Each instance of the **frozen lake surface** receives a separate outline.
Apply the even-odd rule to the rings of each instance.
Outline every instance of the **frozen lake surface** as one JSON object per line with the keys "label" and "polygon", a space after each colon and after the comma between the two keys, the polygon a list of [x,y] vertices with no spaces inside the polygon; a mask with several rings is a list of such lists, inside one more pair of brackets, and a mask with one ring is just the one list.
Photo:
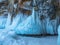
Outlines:
{"label": "frozen lake surface", "polygon": [[[17,38],[18,41],[15,40],[15,39],[13,39],[14,40],[14,42],[11,40],[10,39],[7,39],[7,40],[10,40],[10,41],[8,41],[8,45],[10,43],[10,41],[12,41],[12,44],[11,45],[57,45],[57,36],[44,36],[44,37],[25,37],[25,36],[22,36],[23,37],[19,36],[20,38]],[[7,43],[7,41],[5,41],[4,43]],[[15,41],[17,41],[15,42]],[[16,43],[17,42],[17,43]]]}
{"label": "frozen lake surface", "polygon": [[6,38],[4,39],[6,40],[4,40],[2,45],[57,45],[57,36],[46,36],[36,37],[32,37],[20,36],[16,36],[16,38],[10,38],[12,37]]}
{"label": "frozen lake surface", "polygon": [[41,37],[37,38],[33,37],[26,37],[22,38],[27,41],[26,42],[27,44],[25,45],[57,45],[57,36],[47,36],[45,37]]}

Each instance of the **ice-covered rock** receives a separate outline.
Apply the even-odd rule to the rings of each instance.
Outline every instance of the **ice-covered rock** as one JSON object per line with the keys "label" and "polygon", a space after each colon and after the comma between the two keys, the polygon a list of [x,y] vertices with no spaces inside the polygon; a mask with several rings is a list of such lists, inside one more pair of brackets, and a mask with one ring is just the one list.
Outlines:
{"label": "ice-covered rock", "polygon": [[[16,37],[18,37],[16,34],[53,34],[56,33],[56,29],[55,28],[56,28],[56,25],[55,24],[58,24],[56,23],[56,20],[53,21],[49,19],[47,19],[50,18],[53,14],[54,13],[54,6],[53,5],[51,5],[46,2],[43,3],[43,0],[41,0],[41,2],[40,2],[36,0],[37,2],[34,1],[34,4],[36,4],[37,3],[37,5],[34,5],[34,6],[38,6],[33,8],[33,10],[32,10],[32,15],[31,15],[27,17],[27,15],[23,15],[23,14],[19,13],[16,15],[16,17],[12,18],[12,22],[11,22],[11,17],[12,15],[10,13],[8,13],[7,21],[5,18],[0,18],[1,21],[0,21],[0,28],[5,28],[0,30],[0,44],[2,44],[2,45],[25,45],[23,39],[19,38],[16,39]],[[58,29],[58,34],[59,34],[59,36],[58,36],[58,45],[60,44],[60,33],[59,33],[60,31],[59,30],[60,30],[60,25]],[[34,8],[38,8],[39,10],[34,10]],[[16,7],[17,5],[14,5],[15,8],[18,8]],[[41,20],[41,16],[43,16]],[[0,0],[0,3],[2,0]],[[28,2],[26,2],[26,5]],[[20,42],[22,42],[21,44]],[[28,4],[29,5],[30,3]],[[47,17],[49,17],[47,18]],[[39,2],[39,3],[38,3]],[[42,3],[42,4],[41,3]],[[52,12],[53,11],[53,12]],[[37,12],[38,12],[38,13]],[[36,14],[37,13],[37,14]],[[1,19],[2,19],[2,20]],[[7,41],[6,41],[7,40]]]}
{"label": "ice-covered rock", "polygon": [[[11,25],[8,26],[6,25],[8,29],[12,29],[12,30],[18,26],[19,24],[20,23],[26,19],[27,17],[27,15],[23,15],[22,13],[18,13],[15,17],[13,17],[12,21],[13,20],[11,24]],[[9,16],[8,24],[9,22],[9,21],[11,18]]]}
{"label": "ice-covered rock", "polygon": [[[42,34],[41,23],[39,22],[36,22],[35,17],[36,19],[36,15],[34,14],[35,12],[33,8],[32,15],[31,14],[28,18],[18,25],[16,29],[14,29],[17,34]],[[39,17],[38,20],[39,21]],[[37,16],[38,18],[38,15]]]}
{"label": "ice-covered rock", "polygon": [[[50,4],[48,2],[44,2],[43,0],[41,0],[42,2],[39,1],[39,2],[37,0],[33,0],[33,5],[37,7],[34,7],[36,9],[38,7],[39,10],[34,10],[34,11],[32,11],[32,15],[29,16],[26,20],[19,24],[18,27],[16,27],[16,29],[15,29],[17,33],[20,33],[20,34],[29,34],[30,33],[30,34],[33,34],[34,33],[34,34],[37,34],[38,33],[38,34],[41,34],[44,33],[45,34],[46,33],[46,34],[55,34],[56,33],[56,25],[57,23],[56,23],[56,20],[53,21],[53,20],[50,20],[50,18],[54,15],[55,9],[54,7],[53,4]],[[41,16],[43,16],[41,21]],[[37,5],[37,4],[39,4]],[[34,11],[36,11],[34,12]],[[56,24],[54,25],[54,24]],[[35,5],[36,4],[36,5]],[[49,18],[49,19],[48,18]],[[47,19],[48,19],[48,20]],[[36,29],[35,29],[36,28]],[[31,31],[32,30],[32,31]],[[37,32],[36,32],[37,31]]]}

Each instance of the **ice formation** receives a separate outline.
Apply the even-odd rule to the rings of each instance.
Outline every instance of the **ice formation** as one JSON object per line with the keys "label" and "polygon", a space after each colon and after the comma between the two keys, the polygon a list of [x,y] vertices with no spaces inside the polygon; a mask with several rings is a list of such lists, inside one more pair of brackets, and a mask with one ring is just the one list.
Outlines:
{"label": "ice formation", "polygon": [[[49,19],[54,15],[55,10],[54,6],[49,4],[50,3],[45,2],[43,3],[38,3],[38,7],[36,4],[37,7],[33,7],[32,11],[32,15],[30,15],[29,18],[28,16],[26,20],[25,20],[16,27],[16,29],[14,29],[17,34],[57,34],[57,30],[55,29],[57,29],[56,24],[57,26],[57,22],[56,18],[52,20]],[[39,10],[37,11],[33,8],[36,8],[39,7]],[[34,0],[34,4],[35,6],[35,2],[36,0]],[[42,0],[42,1],[43,1],[44,0]],[[39,1],[37,1],[37,2],[38,2]],[[45,9],[45,10],[44,11],[44,9]],[[52,13],[52,11],[53,11],[53,12]]]}
{"label": "ice formation", "polygon": [[[17,27],[19,23],[20,23],[28,17],[26,15],[25,16],[22,13],[18,13],[17,16],[13,18],[12,24],[10,24],[11,23],[11,17],[9,17],[10,16],[10,14],[8,15],[8,18],[5,20],[7,22],[3,24],[6,24],[6,25],[4,25],[6,27],[2,29],[0,28],[0,45],[12,45],[13,44],[13,45],[19,45],[20,42],[20,45],[25,45],[24,43],[25,43],[23,39],[21,39],[19,36],[16,35],[16,33],[14,32],[14,29]],[[19,40],[15,39],[16,38],[19,37]],[[12,41],[14,42],[12,43]],[[2,18],[5,19],[5,18]],[[21,41],[23,41],[21,42]],[[24,18],[23,17],[24,17]],[[22,18],[23,18],[23,19]],[[4,21],[4,20],[3,21]],[[16,37],[17,36],[17,37]],[[6,40],[7,40],[7,41]],[[10,43],[10,44],[9,44]]]}
{"label": "ice formation", "polygon": [[[40,1],[34,0],[34,4],[35,4],[35,6],[38,6],[33,8],[37,8],[37,11],[34,9],[34,11],[32,11],[32,15],[31,15],[27,17],[26,15],[23,15],[24,14],[18,13],[15,18],[13,18],[13,21],[11,22],[11,14],[10,13],[8,13],[8,18],[6,20],[3,18],[2,21],[0,22],[0,28],[4,28],[5,27],[5,29],[7,28],[8,29],[14,30],[16,32],[16,31],[21,33],[23,33],[23,32],[26,33],[27,30],[27,33],[30,32],[31,30],[33,30],[31,33],[34,32],[34,30],[35,30],[35,34],[39,32],[41,35],[42,33],[46,33],[46,34],[54,34],[57,33],[57,30],[56,29],[57,29],[56,26],[57,25],[57,20],[56,19],[50,20],[50,17],[52,17],[55,11],[54,9],[54,6],[52,4],[50,5],[47,0],[47,2],[43,2],[43,0],[41,0],[41,2]],[[36,28],[36,30],[34,28]],[[37,30],[38,32],[36,32]],[[37,5],[37,4],[39,4]],[[40,9],[38,10],[38,9]],[[46,9],[44,10],[44,9]],[[52,11],[54,11],[52,12]],[[22,29],[22,28],[24,28]],[[21,30],[19,31],[19,30]],[[35,1],[36,1],[36,2]],[[39,3],[40,2],[40,3]],[[15,7],[16,7],[16,6]],[[42,19],[43,18],[43,19]],[[4,20],[3,19],[4,19]],[[4,23],[4,24],[3,24]],[[2,24],[3,24],[3,25]],[[34,26],[35,25],[35,26]],[[33,28],[33,29],[32,29]],[[30,29],[31,29],[31,30]],[[21,32],[20,31],[21,31]],[[25,32],[24,32],[25,31]]]}
{"label": "ice formation", "polygon": [[58,31],[58,40],[57,41],[58,45],[60,45],[60,26],[59,24]]}
{"label": "ice formation", "polygon": [[[14,17],[12,23],[10,22],[12,21],[8,21],[11,19],[10,16],[7,22],[7,25],[6,24],[7,28],[14,30],[13,29],[17,27],[19,23],[20,23],[28,17],[26,15],[25,17],[22,13],[18,13],[17,16]],[[8,24],[10,26],[7,26]],[[23,19],[22,20],[22,18],[23,18]],[[11,24],[10,25],[10,23],[11,23]]]}
{"label": "ice formation", "polygon": [[[35,14],[34,10],[34,8],[32,14],[32,15],[28,17],[28,18],[18,25],[16,29],[15,30],[16,33],[19,34],[39,34],[40,33],[41,34],[42,33],[41,26],[40,27],[41,23],[37,22],[36,23],[34,12]],[[39,20],[39,19],[38,18],[38,20]]]}
{"label": "ice formation", "polygon": [[6,20],[7,20],[4,16],[0,16],[0,29],[1,29],[5,28]]}
{"label": "ice formation", "polygon": [[[47,2],[43,2],[43,0],[40,1],[42,2],[35,0],[34,1],[33,3],[35,4],[32,4],[33,8],[32,6],[32,14],[28,16],[21,13],[22,12],[18,12],[18,14],[14,17],[13,17],[11,22],[11,17],[12,16],[11,13],[8,13],[8,14],[7,18],[4,18],[4,16],[0,16],[0,45],[18,45],[20,44],[19,43],[21,44],[20,45],[24,45],[25,45],[23,39],[21,39],[19,36],[18,41],[16,38],[18,37],[17,34],[57,34],[57,27],[58,23],[57,25],[57,19],[56,18],[51,20],[51,18],[53,15],[55,11],[54,7],[51,3],[51,6],[48,2],[47,0]],[[60,44],[60,32],[59,34],[60,30],[60,25],[58,29],[58,35],[59,33],[58,38],[58,45]],[[17,4],[16,6],[14,4],[15,9],[16,8]],[[13,40],[13,44],[12,42]],[[22,43],[20,43],[21,42],[22,41]],[[0,0],[0,2],[1,2],[1,1]],[[35,2],[35,1],[36,1],[37,2]],[[27,3],[27,2],[26,1],[26,3]],[[37,3],[37,4],[36,5],[36,3]],[[29,5],[29,4],[28,3],[28,5]],[[26,9],[27,9],[27,8],[26,7]],[[54,14],[54,16],[55,16],[55,15]],[[19,41],[19,39],[20,39],[20,40]],[[7,41],[6,42],[6,40],[7,40]],[[10,43],[11,44],[9,44],[9,43]]]}

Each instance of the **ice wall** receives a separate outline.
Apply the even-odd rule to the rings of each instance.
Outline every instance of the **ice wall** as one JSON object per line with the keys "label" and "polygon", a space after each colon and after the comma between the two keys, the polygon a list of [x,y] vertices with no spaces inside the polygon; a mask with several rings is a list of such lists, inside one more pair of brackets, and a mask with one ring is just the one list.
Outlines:
{"label": "ice wall", "polygon": [[[40,1],[35,0],[33,1],[33,9],[32,9],[32,15],[30,15],[29,17],[27,17],[28,18],[18,25],[16,28],[16,29],[15,29],[16,31],[15,32],[19,33],[19,34],[29,34],[30,33],[30,34],[37,34],[37,32],[38,32],[38,34],[43,34],[44,33],[44,34],[57,34],[57,25],[59,25],[57,24],[57,18],[56,17],[52,19],[52,16],[56,16],[54,14],[55,13],[55,8],[53,4],[50,4],[51,3],[51,0],[49,4],[49,0],[45,2],[43,0]],[[36,30],[35,30],[36,27]],[[36,32],[36,31],[38,31]],[[36,2],[35,2],[36,1]],[[34,6],[35,6],[35,7]]]}
{"label": "ice wall", "polygon": [[9,27],[9,28],[14,29],[15,28],[23,21],[29,16],[25,15],[21,14],[23,13],[18,13],[13,19],[12,23]]}
{"label": "ice wall", "polygon": [[[22,38],[17,38],[18,40],[16,40],[16,36],[17,37],[19,37],[15,34],[35,34],[33,35],[38,34],[57,34],[57,32],[58,31],[59,36],[58,37],[58,45],[60,44],[60,32],[59,34],[60,30],[59,32],[60,28],[60,25],[58,29],[59,30],[57,30],[57,26],[58,28],[57,23],[58,25],[57,21],[58,23],[57,18],[51,19],[52,16],[56,16],[54,15],[55,11],[54,5],[53,5],[49,3],[47,2],[49,1],[44,2],[44,0],[37,0],[39,1],[35,0],[34,1],[34,3],[32,9],[32,15],[28,16],[23,14],[19,12],[16,16],[12,18],[12,24],[11,21],[11,15],[12,14],[8,13],[8,17],[6,18],[0,17],[0,44],[2,45],[13,45],[11,44],[16,45],[20,45],[19,44],[21,41],[19,39],[20,39]],[[21,45],[24,45],[24,41],[22,40],[22,43]],[[12,42],[13,40],[13,44]],[[35,3],[35,1],[36,1],[36,2]],[[51,1],[50,0],[50,2],[51,2]],[[1,29],[2,28],[4,29]],[[13,37],[14,37],[14,38],[13,39]],[[6,40],[7,40],[7,41],[6,42]],[[9,43],[10,43],[10,44],[9,44]]]}
{"label": "ice wall", "polygon": [[[23,39],[21,39],[19,36],[16,35],[16,33],[14,32],[14,30],[18,25],[19,24],[23,21],[28,17],[27,15],[24,15],[22,13],[18,13],[15,17],[13,17],[13,19],[12,19],[13,21],[12,21],[12,24],[10,24],[11,23],[11,17],[9,13],[8,18],[6,18],[6,20],[4,20],[5,18],[0,18],[3,19],[2,21],[5,21],[6,23],[3,24],[5,27],[2,29],[0,28],[0,45],[12,45],[13,44],[13,45],[25,45],[24,43],[25,43]],[[0,23],[2,23],[1,21]],[[12,41],[14,42],[12,43]],[[16,38],[18,38],[16,39]],[[21,41],[23,41],[21,42]],[[9,16],[10,16],[10,17]],[[23,19],[22,19],[23,18]],[[2,26],[2,25],[1,25]],[[18,40],[17,40],[18,39]],[[7,41],[6,40],[7,40]],[[10,43],[10,44],[9,44]]]}
{"label": "ice wall", "polygon": [[[54,14],[55,13],[55,8],[54,8],[54,5],[53,5],[49,3],[49,0],[45,2],[43,0],[40,1],[34,0],[33,5],[32,7],[33,9],[32,9],[32,15],[31,15],[27,17],[27,15],[24,15],[22,13],[19,13],[12,19],[13,20],[11,24],[11,14],[10,13],[8,13],[8,17],[7,17],[7,20],[5,21],[6,23],[2,25],[2,21],[0,22],[1,23],[0,25],[1,25],[1,27],[4,25],[6,30],[9,29],[9,30],[14,30],[15,32],[20,32],[21,31],[22,34],[24,32],[24,34],[27,32],[28,35],[28,31],[29,33],[32,34],[32,32],[34,32],[35,31],[34,35],[36,33],[38,33],[39,32],[39,34],[43,34],[44,33],[44,34],[57,34],[57,25],[59,25],[57,24],[57,18],[54,19],[51,19],[52,16],[56,16]],[[36,30],[34,28],[36,28]],[[35,32],[38,31],[38,32]],[[30,30],[30,29],[32,29]],[[51,1],[50,1],[51,2]],[[4,21],[4,20],[3,20]],[[25,30],[26,30],[26,31]],[[31,31],[32,30],[32,31]],[[25,32],[24,31],[25,31]],[[31,32],[31,33],[30,33]]]}
{"label": "ice wall", "polygon": [[[18,25],[16,29],[14,29],[17,34],[39,34],[40,33],[41,35],[42,32],[41,27],[39,22],[39,24],[36,22],[34,12],[35,14],[34,10],[33,8],[32,15],[31,14],[28,18]],[[38,20],[39,20],[39,19],[38,18]]]}

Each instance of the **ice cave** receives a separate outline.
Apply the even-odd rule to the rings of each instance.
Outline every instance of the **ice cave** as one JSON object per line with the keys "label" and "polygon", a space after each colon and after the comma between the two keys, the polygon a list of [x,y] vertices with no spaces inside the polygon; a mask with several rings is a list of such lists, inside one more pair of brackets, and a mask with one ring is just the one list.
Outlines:
{"label": "ice cave", "polygon": [[60,0],[0,0],[0,45],[60,45]]}

